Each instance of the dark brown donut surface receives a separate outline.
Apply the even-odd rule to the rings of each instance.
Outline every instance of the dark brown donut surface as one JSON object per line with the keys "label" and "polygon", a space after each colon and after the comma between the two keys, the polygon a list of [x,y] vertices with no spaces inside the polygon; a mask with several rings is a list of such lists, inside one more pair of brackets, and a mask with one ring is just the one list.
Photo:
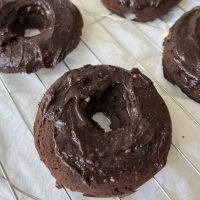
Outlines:
{"label": "dark brown donut surface", "polygon": [[181,0],[101,0],[106,7],[112,12],[121,15],[123,15],[131,13],[135,15],[135,19],[133,20],[141,22],[151,21],[167,13],[170,9],[178,4]]}
{"label": "dark brown donut surface", "polygon": [[200,103],[200,7],[197,7],[183,15],[175,24],[170,30],[170,32],[164,43],[164,58],[163,60],[165,77],[171,82],[176,85],[180,87],[182,91],[194,100]]}
{"label": "dark brown donut surface", "polygon": [[[58,184],[83,193],[87,196],[105,197],[128,194],[133,192],[140,186],[151,178],[159,171],[163,168],[166,163],[171,141],[171,122],[168,110],[164,102],[156,90],[152,82],[137,69],[130,71],[112,66],[106,65],[93,66],[89,65],[82,68],[65,73],[62,77],[55,82],[46,93],[41,101],[35,122],[34,130],[35,136],[35,144],[42,160],[57,180]],[[111,123],[110,127],[112,131],[106,132],[91,118],[96,112],[102,112],[110,119]]]}
{"label": "dark brown donut surface", "polygon": [[[54,66],[76,47],[79,42],[83,23],[81,15],[77,8],[68,0],[4,0],[0,2],[0,72],[9,73],[25,72],[30,73],[34,72],[41,68],[50,68]],[[25,34],[26,29],[40,29],[40,34],[30,37],[26,37]]]}

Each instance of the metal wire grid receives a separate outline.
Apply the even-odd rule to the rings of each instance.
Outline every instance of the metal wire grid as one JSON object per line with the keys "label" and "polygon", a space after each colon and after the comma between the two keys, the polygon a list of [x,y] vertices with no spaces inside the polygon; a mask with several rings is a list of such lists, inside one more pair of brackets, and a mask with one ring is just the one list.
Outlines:
{"label": "metal wire grid", "polygon": [[[200,127],[200,124],[197,119],[193,116],[191,112],[184,107],[179,101],[169,94],[168,93],[168,92],[158,81],[153,78],[151,72],[147,71],[147,70],[141,63],[137,58],[130,54],[130,52],[122,45],[102,22],[102,20],[105,18],[103,17],[99,19],[95,19],[93,22],[88,25],[89,26],[96,23],[97,24],[109,35],[110,35],[118,46],[125,52],[135,60],[141,70],[145,71],[148,76],[151,77],[164,93],[168,95],[171,99],[179,108],[185,112],[188,117],[196,126]],[[12,96],[2,78],[2,76],[0,76],[0,80],[7,94],[19,113],[30,133],[33,134],[31,128],[28,124],[26,120],[18,107],[18,106]],[[17,189],[9,180],[9,176],[6,171],[1,161],[0,162],[0,166],[3,176],[8,182],[8,184],[15,200],[19,199],[17,194],[15,190]],[[174,144],[171,145],[180,153],[180,154],[183,158],[192,168],[197,174],[198,175],[200,175],[199,169],[195,166],[185,154]],[[159,49],[160,53],[163,50],[150,38],[148,36],[145,32],[136,25],[133,24],[142,36],[150,42],[155,48]],[[83,44],[88,50],[96,59],[99,63],[103,63],[102,59],[98,57],[93,49],[87,44],[87,39],[86,41],[83,37],[82,40],[81,40]],[[164,194],[167,200],[168,199],[173,199],[167,191],[163,188],[158,180],[154,177],[154,180],[156,184],[161,190]],[[64,188],[66,195],[66,199],[73,200],[68,190]],[[36,75],[38,79],[42,84],[46,91],[47,88],[43,82],[40,78],[40,77],[36,72],[35,76]],[[62,63],[68,68],[66,69],[71,70],[66,61]],[[185,11],[183,8],[179,6],[179,7],[184,13]],[[31,197],[29,198],[36,199],[36,198],[32,196],[28,196]],[[84,4],[84,1],[80,1],[81,4]],[[117,199],[122,199],[118,197]],[[200,0],[199,3],[200,5]]]}

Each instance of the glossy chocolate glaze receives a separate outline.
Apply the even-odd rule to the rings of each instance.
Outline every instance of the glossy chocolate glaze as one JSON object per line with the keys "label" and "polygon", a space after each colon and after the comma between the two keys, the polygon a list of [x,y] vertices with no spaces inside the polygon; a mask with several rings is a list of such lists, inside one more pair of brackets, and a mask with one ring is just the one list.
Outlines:
{"label": "glossy chocolate glaze", "polygon": [[[81,15],[77,9],[70,1],[66,0],[2,0],[0,6],[0,72],[10,73],[17,72],[25,72],[30,73],[35,71],[40,68],[50,68],[54,66],[66,56],[71,51],[75,48],[79,41],[83,24]],[[40,29],[41,34],[30,37],[25,37],[25,29]]]}
{"label": "glossy chocolate glaze", "polygon": [[168,80],[170,76],[172,82],[180,86],[183,91],[197,101],[200,102],[200,7],[197,7],[192,10],[188,12],[180,18],[170,30],[169,36],[165,39],[165,55],[164,57],[165,73],[168,73]]}
{"label": "glossy chocolate glaze", "polygon": [[147,6],[156,7],[157,7],[165,0],[117,0],[119,4],[124,5],[128,7],[135,7],[137,9],[141,9]]}
{"label": "glossy chocolate glaze", "polygon": [[[57,157],[59,163],[63,166],[67,167],[73,174],[77,174],[81,177],[77,184],[84,184],[78,190],[88,195],[97,196],[112,196],[112,189],[108,188],[103,191],[109,190],[104,194],[98,194],[93,191],[95,187],[100,187],[107,184],[118,184],[116,185],[127,189],[116,194],[130,193],[143,183],[149,179],[165,165],[171,140],[171,123],[169,113],[164,102],[155,89],[152,82],[137,69],[130,71],[111,66],[94,66],[88,65],[83,68],[69,72],[60,78],[47,92],[41,102],[35,124],[35,136],[36,146],[42,158],[52,172],[52,166],[46,158],[42,149],[45,144],[41,139],[49,136],[52,141],[53,154]],[[98,112],[103,112],[110,119],[112,132],[105,132],[91,117]],[[133,174],[138,176],[139,182],[134,185],[131,180],[126,183],[131,178]],[[70,187],[69,185],[62,181],[59,175],[55,175],[56,179],[63,185]],[[120,182],[122,177],[127,181]],[[86,189],[91,186],[93,190]],[[52,131],[47,133],[47,128]]]}
{"label": "glossy chocolate glaze", "polygon": [[113,12],[124,16],[128,15],[133,20],[142,22],[151,21],[167,13],[170,9],[178,4],[181,0],[101,0],[106,7]]}

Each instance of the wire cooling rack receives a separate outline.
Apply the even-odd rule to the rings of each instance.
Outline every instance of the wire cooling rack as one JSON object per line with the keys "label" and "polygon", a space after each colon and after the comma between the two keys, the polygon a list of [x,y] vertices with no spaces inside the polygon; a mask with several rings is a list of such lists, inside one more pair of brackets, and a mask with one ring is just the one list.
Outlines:
{"label": "wire cooling rack", "polygon": [[109,200],[121,199],[126,200],[200,200],[200,105],[191,100],[187,97],[176,87],[172,85],[164,79],[162,71],[162,45],[164,38],[168,33],[169,29],[174,23],[183,13],[200,4],[200,0],[183,0],[178,6],[173,9],[165,16],[152,22],[143,24],[139,23],[132,23],[117,16],[112,14],[102,6],[100,0],[72,0],[80,9],[83,15],[85,24],[81,41],[77,49],[72,52],[68,57],[53,70],[48,69],[43,69],[34,74],[28,75],[10,75],[0,74],[0,199],[5,200],[37,199],[46,200],[95,200],[95,198],[84,197],[79,193],[65,189],[59,190],[55,188],[55,181],[39,159],[38,155],[34,147],[33,134],[33,125],[35,116],[37,109],[37,104],[48,87],[66,71],[80,67],[86,64],[97,64],[101,63],[117,65],[129,69],[137,67],[145,74],[153,80],[157,89],[167,104],[171,114],[173,125],[173,140],[171,149],[169,155],[167,166],[152,179],[145,184],[135,193],[129,196],[122,198],[109,198]]}

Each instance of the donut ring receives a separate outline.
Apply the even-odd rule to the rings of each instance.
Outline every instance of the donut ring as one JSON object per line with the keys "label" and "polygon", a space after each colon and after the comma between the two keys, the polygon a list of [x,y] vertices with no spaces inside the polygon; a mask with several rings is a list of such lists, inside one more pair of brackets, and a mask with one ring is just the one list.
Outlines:
{"label": "donut ring", "polygon": [[[62,77],[55,82],[46,93],[40,103],[34,126],[34,135],[36,147],[42,160],[49,169],[59,184],[83,193],[87,196],[106,197],[118,195],[119,196],[131,193],[161,170],[166,163],[168,153],[171,141],[171,122],[168,110],[164,102],[156,90],[152,82],[137,69],[130,71],[112,66],[104,65],[93,66],[89,65],[82,68],[65,73]],[[92,118],[94,114],[102,111],[110,119],[112,131],[106,133]]]}
{"label": "donut ring", "polygon": [[163,60],[164,72],[165,78],[174,84],[181,88],[182,91],[191,98],[199,103],[200,103],[200,41],[200,7],[196,7],[182,16],[175,24],[170,30],[170,32],[164,43],[164,56]]}
{"label": "donut ring", "polygon": [[106,7],[112,12],[123,16],[127,14],[131,14],[135,16],[131,18],[135,21],[144,22],[151,21],[155,19],[160,17],[165,14],[173,7],[177,5],[181,0],[101,0]]}
{"label": "donut ring", "polygon": [[[0,2],[0,72],[9,73],[15,73],[22,72],[31,73],[36,71],[41,68],[52,68],[59,62],[64,59],[66,55],[72,51],[79,43],[83,25],[82,16],[78,10],[70,1],[66,0],[4,0]],[[40,34],[30,37],[25,37],[25,31],[28,29],[35,29],[40,29]]]}

